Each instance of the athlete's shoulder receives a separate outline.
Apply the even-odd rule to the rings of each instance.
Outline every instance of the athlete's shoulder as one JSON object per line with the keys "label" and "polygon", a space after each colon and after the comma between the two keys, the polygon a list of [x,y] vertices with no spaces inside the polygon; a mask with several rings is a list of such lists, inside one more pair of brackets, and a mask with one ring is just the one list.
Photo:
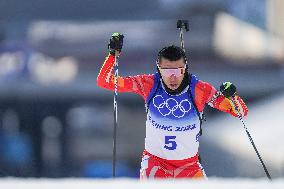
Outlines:
{"label": "athlete's shoulder", "polygon": [[148,79],[153,80],[155,76],[155,74],[141,74],[140,76],[145,79]]}
{"label": "athlete's shoulder", "polygon": [[146,100],[148,96],[151,91],[151,90],[155,84],[155,78],[154,74],[140,74],[142,75],[137,75],[131,78],[134,79],[134,83],[136,84],[136,88],[140,89],[141,91],[141,93],[144,98],[144,100]]}
{"label": "athlete's shoulder", "polygon": [[211,86],[210,84],[204,81],[199,79],[198,76],[197,76],[194,74],[190,74],[190,78],[191,86],[192,86],[196,87],[194,88],[200,90],[204,90],[206,87]]}
{"label": "athlete's shoulder", "polygon": [[211,84],[202,80],[198,79],[195,87],[198,91],[199,90],[206,92],[209,92],[214,89],[215,89]]}
{"label": "athlete's shoulder", "polygon": [[208,99],[217,92],[215,88],[209,83],[199,79],[194,75],[194,76],[196,79],[195,91],[195,95],[200,96],[198,97],[202,96],[202,98],[207,99]]}
{"label": "athlete's shoulder", "polygon": [[141,79],[142,83],[147,85],[148,84],[154,85],[153,84],[155,79],[155,75],[153,74],[143,74],[135,76],[136,78]]}

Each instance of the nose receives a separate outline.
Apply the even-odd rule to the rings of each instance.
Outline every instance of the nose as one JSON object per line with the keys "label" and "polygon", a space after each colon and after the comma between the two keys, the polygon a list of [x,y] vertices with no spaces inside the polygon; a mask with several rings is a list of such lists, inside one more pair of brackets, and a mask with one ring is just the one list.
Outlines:
{"label": "nose", "polygon": [[172,81],[176,80],[176,78],[177,78],[175,74],[172,74],[170,77],[171,82]]}

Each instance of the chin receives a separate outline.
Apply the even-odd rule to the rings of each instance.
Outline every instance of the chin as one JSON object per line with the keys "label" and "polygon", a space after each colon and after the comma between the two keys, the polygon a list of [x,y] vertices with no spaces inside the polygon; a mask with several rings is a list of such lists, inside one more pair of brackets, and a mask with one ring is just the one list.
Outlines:
{"label": "chin", "polygon": [[178,89],[179,86],[178,85],[174,87],[172,86],[168,86],[168,88],[174,91],[174,90]]}

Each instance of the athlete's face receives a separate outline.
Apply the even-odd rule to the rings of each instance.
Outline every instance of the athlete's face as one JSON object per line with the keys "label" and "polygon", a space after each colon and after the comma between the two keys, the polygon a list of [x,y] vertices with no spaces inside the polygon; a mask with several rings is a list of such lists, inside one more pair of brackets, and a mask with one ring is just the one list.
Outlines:
{"label": "athlete's face", "polygon": [[175,61],[171,61],[167,59],[163,58],[161,58],[159,65],[158,63],[158,68],[161,74],[161,76],[164,82],[168,88],[172,90],[176,90],[181,84],[184,77],[185,71],[185,62],[183,58],[180,59]]}

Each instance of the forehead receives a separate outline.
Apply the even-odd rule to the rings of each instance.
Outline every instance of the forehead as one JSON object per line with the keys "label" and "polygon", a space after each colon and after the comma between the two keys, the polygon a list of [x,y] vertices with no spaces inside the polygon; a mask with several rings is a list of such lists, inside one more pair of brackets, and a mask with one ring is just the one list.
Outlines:
{"label": "forehead", "polygon": [[165,68],[172,68],[183,67],[185,64],[184,59],[182,58],[178,60],[174,61],[171,61],[167,59],[163,58],[162,58],[159,64],[160,67]]}

